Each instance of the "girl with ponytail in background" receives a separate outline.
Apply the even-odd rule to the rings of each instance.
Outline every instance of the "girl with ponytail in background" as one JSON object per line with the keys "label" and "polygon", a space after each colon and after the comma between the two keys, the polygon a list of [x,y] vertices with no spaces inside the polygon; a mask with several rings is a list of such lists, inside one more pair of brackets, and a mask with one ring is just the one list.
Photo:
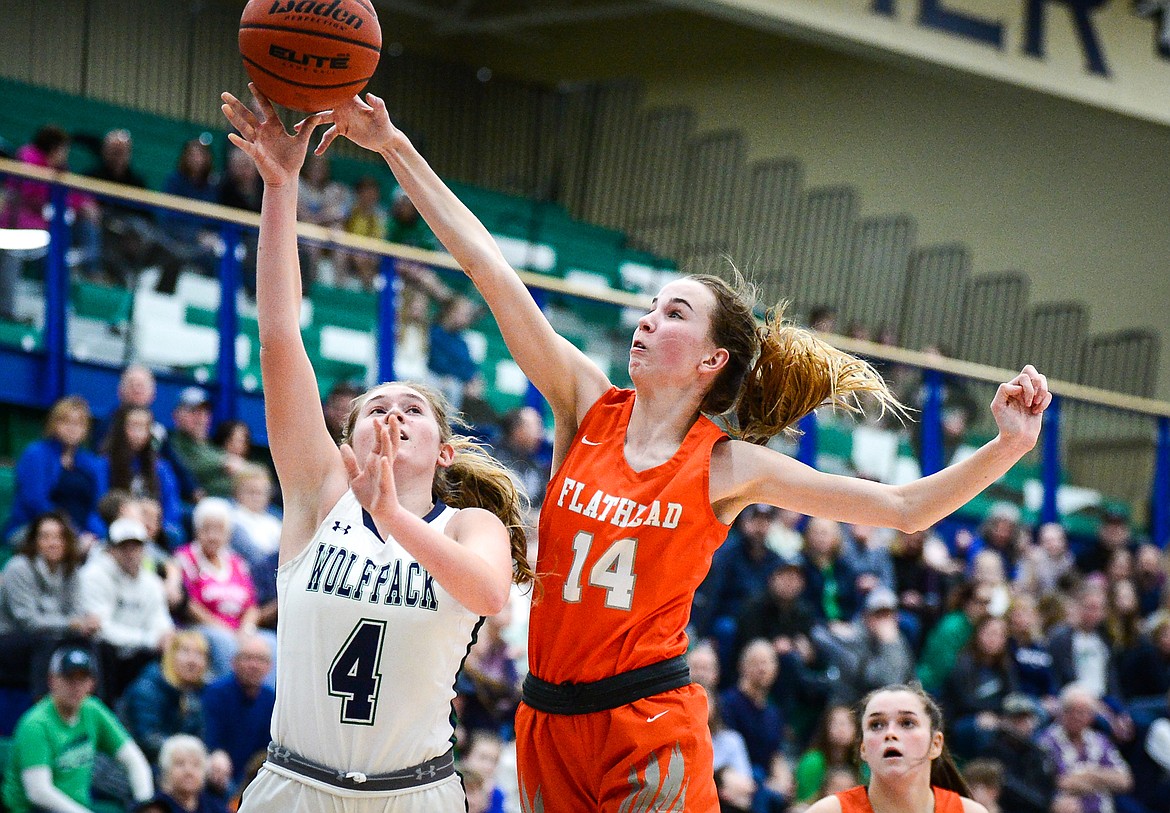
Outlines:
{"label": "girl with ponytail in background", "polygon": [[987,813],[986,807],[969,798],[970,791],[944,744],[942,714],[937,704],[917,685],[890,685],[872,692],[861,702],[860,723],[861,731],[860,758],[870,769],[870,783],[825,797],[808,808],[806,813]]}
{"label": "girl with ponytail in background", "polygon": [[664,286],[634,331],[628,365],[634,389],[618,389],[581,350],[556,333],[487,230],[454,195],[389,119],[383,100],[370,94],[322,115],[333,123],[316,151],[321,155],[338,135],[381,154],[427,223],[477,287],[491,309],[514,359],[547,400],[555,417],[553,476],[541,511],[538,542],[542,594],[531,610],[530,669],[516,722],[522,808],[530,811],[717,810],[705,692],[690,682],[684,658],[691,601],[732,521],[748,504],[765,503],[833,520],[913,531],[927,527],[960,507],[1001,476],[1035,444],[1050,397],[1045,379],[1031,365],[998,389],[992,407],[1000,434],[972,456],[930,477],[900,487],[823,473],[762,445],[823,404],[858,411],[858,396],[872,394],[883,408],[901,408],[874,368],[771,313],[760,326],[753,315],[754,296],[745,284],[705,275],[684,277]]}

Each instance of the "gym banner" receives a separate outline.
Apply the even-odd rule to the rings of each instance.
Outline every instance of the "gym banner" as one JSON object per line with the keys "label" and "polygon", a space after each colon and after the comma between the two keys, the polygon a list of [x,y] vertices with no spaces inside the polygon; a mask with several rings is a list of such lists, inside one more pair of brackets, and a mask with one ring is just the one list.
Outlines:
{"label": "gym banner", "polygon": [[1170,0],[667,0],[670,4],[727,17],[758,28],[768,28],[831,44],[849,42],[982,75],[1157,122],[1170,123]]}

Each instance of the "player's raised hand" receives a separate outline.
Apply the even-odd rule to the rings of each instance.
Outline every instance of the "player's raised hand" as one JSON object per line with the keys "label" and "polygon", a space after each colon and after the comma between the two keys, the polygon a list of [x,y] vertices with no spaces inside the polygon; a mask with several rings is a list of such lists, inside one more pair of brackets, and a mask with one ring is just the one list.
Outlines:
{"label": "player's raised hand", "polygon": [[401,438],[398,419],[391,414],[376,423],[374,445],[364,461],[359,462],[351,446],[344,444],[340,447],[343,461],[347,471],[350,487],[361,505],[375,518],[395,512],[399,506],[393,471],[393,463],[397,455]]}
{"label": "player's raised hand", "polygon": [[326,121],[325,115],[320,113],[312,115],[297,124],[293,135],[287,132],[271,103],[253,84],[248,84],[256,104],[255,111],[227,91],[220,96],[223,101],[221,109],[231,124],[238,132],[228,134],[229,140],[252,158],[266,186],[275,187],[296,182],[306,155],[311,135],[316,126]]}
{"label": "player's raised hand", "polygon": [[1052,395],[1048,388],[1047,379],[1031,365],[1026,365],[1017,377],[1000,385],[991,405],[992,410],[1001,438],[1026,451],[1034,446],[1039,436],[1042,423],[1042,414],[1051,402]]}
{"label": "player's raised hand", "polygon": [[371,93],[367,93],[365,100],[357,96],[348,102],[324,113],[324,121],[332,122],[332,126],[323,134],[321,141],[315,151],[317,155],[323,155],[335,138],[343,136],[361,147],[378,152],[390,146],[395,136],[400,133],[390,121],[384,100]]}

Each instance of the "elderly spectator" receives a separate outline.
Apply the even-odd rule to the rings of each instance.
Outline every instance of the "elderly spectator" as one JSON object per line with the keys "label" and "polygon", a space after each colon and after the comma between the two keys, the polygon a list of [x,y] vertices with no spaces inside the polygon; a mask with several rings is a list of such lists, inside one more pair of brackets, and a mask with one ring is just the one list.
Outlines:
{"label": "elderly spectator", "polygon": [[81,573],[81,595],[86,610],[97,618],[100,624],[96,634],[101,670],[102,698],[112,704],[148,663],[159,657],[164,639],[173,631],[163,579],[152,568],[144,566],[144,554],[149,534],[144,524],[134,518],[124,517],[111,523],[107,549],[93,553]]}
{"label": "elderly spectator", "polygon": [[709,699],[716,697],[717,688],[720,682],[720,662],[715,648],[708,641],[701,641],[694,645],[686,655],[687,662],[693,682],[705,690]]}
{"label": "elderly spectator", "polygon": [[150,798],[154,790],[150,768],[143,754],[117,719],[101,701],[91,696],[96,682],[94,660],[84,648],[64,647],[53,654],[48,671],[49,694],[25,713],[18,721],[4,774],[3,801],[10,813],[84,813],[92,809],[91,782],[97,753],[115,757],[128,771],[133,799],[140,801]]}
{"label": "elderly spectator", "polygon": [[210,646],[210,667],[213,680],[229,673],[239,633],[253,632],[257,629],[258,612],[255,589],[247,564],[228,544],[232,531],[232,510],[228,501],[209,496],[194,508],[192,518],[195,535],[193,542],[179,549],[174,557],[183,571],[183,583],[189,597],[188,612],[207,638]]}
{"label": "elderly spectator", "polygon": [[896,598],[890,590],[881,587],[873,589],[866,598],[862,614],[853,624],[844,628],[838,627],[839,634],[830,634],[825,627],[819,627],[813,638],[838,673],[838,679],[832,682],[830,697],[834,703],[854,704],[869,692],[886,685],[904,683],[913,677],[914,665],[913,654],[898,627],[896,613]]}
{"label": "elderly spectator", "polygon": [[67,518],[61,512],[48,512],[34,519],[27,529],[22,549],[5,566],[1,580],[4,588],[0,592],[0,638],[5,656],[0,662],[5,670],[14,670],[8,680],[19,684],[28,676],[35,695],[43,693],[45,685],[45,666],[52,651],[64,640],[88,640],[99,628],[100,620],[86,610],[81,600],[79,570],[84,558],[78,544],[78,539]]}
{"label": "elderly spectator", "polygon": [[148,665],[126,691],[118,706],[119,715],[152,763],[156,761],[164,741],[172,735],[179,733],[202,735],[204,727],[204,716],[201,693],[207,678],[208,649],[206,641],[197,630],[182,630],[174,634],[167,642],[161,662]]}
{"label": "elderly spectator", "polygon": [[1111,813],[1115,810],[1114,795],[1128,792],[1132,787],[1131,770],[1108,737],[1091,727],[1098,710],[1098,702],[1092,691],[1074,683],[1065,686],[1060,695],[1060,710],[1058,720],[1039,734],[1038,743],[1055,765],[1057,793],[1052,803],[1052,813]]}
{"label": "elderly spectator", "polygon": [[270,739],[271,720],[275,701],[275,690],[264,682],[272,667],[273,655],[269,640],[257,635],[244,635],[233,659],[232,672],[207,686],[203,694],[203,704],[206,742],[211,752],[211,767],[215,785],[237,787],[243,782],[248,763],[255,754],[265,750]]}
{"label": "elderly spectator", "polygon": [[170,442],[175,454],[192,475],[197,485],[196,497],[200,498],[204,495],[230,497],[232,493],[232,478],[247,461],[211,444],[210,435],[212,415],[210,397],[201,387],[191,386],[183,390],[173,411],[174,429],[170,436]]}
{"label": "elderly spectator", "polygon": [[52,510],[62,510],[70,519],[74,527],[93,537],[101,537],[106,529],[97,511],[98,501],[107,489],[104,467],[98,457],[83,447],[91,426],[91,415],[88,402],[76,395],[63,397],[51,407],[46,420],[43,438],[32,443],[21,453],[16,465],[12,511],[4,528],[3,539],[9,539],[20,536],[34,517]]}
{"label": "elderly spectator", "polygon": [[736,685],[722,692],[719,701],[724,720],[728,726],[741,734],[747,747],[756,779],[761,780],[768,773],[772,756],[780,750],[783,739],[783,720],[780,710],[771,699],[771,692],[779,671],[779,662],[772,642],[760,639],[748,644],[740,656]]}
{"label": "elderly spectator", "polygon": [[159,767],[160,771],[159,792],[148,804],[137,809],[138,813],[226,813],[226,807],[207,790],[209,761],[206,747],[198,737],[187,734],[176,734],[163,742],[159,755]]}

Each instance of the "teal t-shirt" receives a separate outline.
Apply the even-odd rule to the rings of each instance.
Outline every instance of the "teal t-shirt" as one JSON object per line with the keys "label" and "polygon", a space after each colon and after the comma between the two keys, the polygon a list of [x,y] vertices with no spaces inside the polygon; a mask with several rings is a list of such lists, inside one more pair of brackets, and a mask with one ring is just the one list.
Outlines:
{"label": "teal t-shirt", "polygon": [[33,809],[24,791],[21,773],[30,767],[50,766],[54,786],[81,805],[91,806],[90,789],[96,753],[115,754],[131,737],[106,705],[96,698],[90,697],[83,701],[75,721],[71,726],[62,720],[51,698],[46,696],[21,717],[15,730],[8,763],[4,772],[3,793],[4,802],[12,813],[27,813]]}

